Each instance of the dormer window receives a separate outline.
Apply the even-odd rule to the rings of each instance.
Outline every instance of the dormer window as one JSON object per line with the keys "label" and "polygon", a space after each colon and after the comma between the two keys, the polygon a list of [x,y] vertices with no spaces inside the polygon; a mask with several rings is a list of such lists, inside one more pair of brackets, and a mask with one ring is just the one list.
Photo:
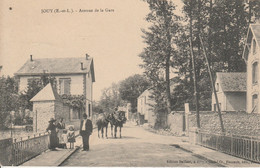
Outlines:
{"label": "dormer window", "polygon": [[252,84],[257,84],[258,82],[258,62],[254,62],[252,66]]}

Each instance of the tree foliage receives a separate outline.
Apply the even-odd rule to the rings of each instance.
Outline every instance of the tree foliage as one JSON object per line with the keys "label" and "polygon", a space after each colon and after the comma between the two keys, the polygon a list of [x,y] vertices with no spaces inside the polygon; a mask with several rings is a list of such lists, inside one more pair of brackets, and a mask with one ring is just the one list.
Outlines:
{"label": "tree foliage", "polygon": [[99,109],[102,109],[103,112],[107,112],[109,113],[114,111],[114,108],[120,106],[124,104],[123,100],[120,98],[119,87],[120,84],[118,83],[111,83],[113,84],[109,87],[103,89],[102,92],[101,98],[99,102]]}
{"label": "tree foliage", "polygon": [[162,0],[161,1],[155,0],[147,0],[148,6],[149,4],[150,11],[145,20],[150,23],[150,27],[146,30],[142,30],[144,35],[143,36],[144,41],[147,45],[144,49],[140,56],[144,62],[141,66],[145,71],[146,75],[150,81],[153,87],[153,92],[155,101],[157,106],[154,107],[155,113],[158,113],[158,121],[162,126],[166,125],[167,119],[167,114],[171,112],[171,107],[170,84],[170,73],[172,62],[175,59],[177,51],[175,46],[179,35],[180,26],[179,21],[180,18],[174,13],[175,9],[175,5],[172,1]]}
{"label": "tree foliage", "polygon": [[134,114],[137,110],[137,99],[149,86],[150,85],[149,82],[144,76],[136,74],[127,78],[120,83],[119,90],[120,95],[121,99],[130,103],[131,103],[131,110]]}
{"label": "tree foliage", "polygon": [[[196,71],[198,84],[199,100],[199,105],[201,110],[211,110],[211,87],[205,60],[201,50],[201,44],[199,40],[200,35],[203,39],[214,77],[216,72],[245,72],[245,64],[242,58],[245,37],[248,29],[248,24],[253,20],[249,18],[253,16],[252,11],[251,14],[249,8],[257,13],[255,9],[259,9],[259,2],[254,1],[250,1],[250,5],[241,0],[224,0],[220,1],[204,0],[206,1],[198,0],[193,1],[189,0],[183,0],[184,4],[183,10],[185,15],[184,20],[188,24],[183,27],[182,35],[181,35],[177,44],[179,53],[174,63],[179,69],[178,78],[180,79],[178,85],[174,90],[172,94],[173,102],[173,109],[180,110],[184,109],[183,103],[190,103],[192,111],[195,107],[193,95],[193,82],[191,62],[188,39],[192,36],[192,42],[194,47],[194,51],[196,66]],[[259,17],[256,13],[255,17]]]}
{"label": "tree foliage", "polygon": [[20,93],[20,105],[22,109],[23,110],[27,109],[32,110],[33,106],[32,102],[29,101],[41,90],[49,83],[51,83],[54,88],[57,88],[56,83],[56,78],[52,76],[47,76],[49,75],[45,74],[46,73],[42,74],[40,78],[33,78],[30,80],[28,82],[26,90]]}
{"label": "tree foliage", "polygon": [[12,78],[8,76],[9,77],[3,77],[5,76],[1,77],[0,78],[0,129],[4,129],[8,127],[10,124],[11,123],[10,114],[11,111],[18,111],[19,107],[17,103],[18,101],[19,103],[19,97],[17,92],[18,88],[17,82],[12,76]]}

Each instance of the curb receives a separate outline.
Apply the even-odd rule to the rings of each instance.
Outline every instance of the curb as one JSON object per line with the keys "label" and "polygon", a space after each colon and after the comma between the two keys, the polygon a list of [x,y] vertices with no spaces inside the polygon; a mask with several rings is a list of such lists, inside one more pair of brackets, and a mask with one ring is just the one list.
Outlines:
{"label": "curb", "polygon": [[193,151],[181,146],[177,144],[172,144],[171,146],[178,148],[186,152],[192,153],[193,155],[194,156],[200,159],[205,160],[210,163],[214,163],[215,164],[219,167],[227,167],[227,165],[221,164],[211,159],[201,155],[194,153]]}
{"label": "curb", "polygon": [[66,154],[59,159],[53,166],[60,166],[73,154],[81,148],[78,146],[76,147],[71,151]]}

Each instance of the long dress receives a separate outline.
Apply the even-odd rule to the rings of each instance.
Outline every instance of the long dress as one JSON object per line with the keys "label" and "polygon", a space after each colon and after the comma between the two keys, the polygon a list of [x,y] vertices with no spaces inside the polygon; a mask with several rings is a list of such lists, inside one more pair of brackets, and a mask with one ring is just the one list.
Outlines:
{"label": "long dress", "polygon": [[66,135],[67,130],[65,130],[65,124],[63,123],[59,123],[57,124],[58,132],[59,146],[61,148],[65,148],[66,146],[67,140],[64,135],[65,133]]}
{"label": "long dress", "polygon": [[49,149],[55,149],[57,147],[58,143],[58,139],[56,130],[56,126],[51,122],[50,122],[46,130],[47,131],[51,130],[49,131],[51,131],[50,136],[50,140]]}

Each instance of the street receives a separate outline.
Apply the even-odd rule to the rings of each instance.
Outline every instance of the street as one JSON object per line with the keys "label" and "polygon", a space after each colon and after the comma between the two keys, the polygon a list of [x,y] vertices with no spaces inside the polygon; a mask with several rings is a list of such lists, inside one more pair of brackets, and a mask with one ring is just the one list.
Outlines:
{"label": "street", "polygon": [[126,123],[122,129],[122,138],[116,138],[118,139],[111,138],[110,131],[110,126],[108,129],[108,134],[109,138],[99,139],[97,135],[97,131],[94,131],[90,139],[90,151],[86,152],[86,151],[79,150],[75,153],[67,160],[61,166],[96,166],[94,167],[103,166],[157,166],[155,167],[162,166],[188,167],[192,166],[215,167],[220,166],[216,163],[213,163],[208,161],[180,148],[179,149],[177,144],[182,144],[188,142],[184,142],[179,138],[172,136],[167,136],[155,134],[145,130],[141,127],[135,126],[130,123]]}

